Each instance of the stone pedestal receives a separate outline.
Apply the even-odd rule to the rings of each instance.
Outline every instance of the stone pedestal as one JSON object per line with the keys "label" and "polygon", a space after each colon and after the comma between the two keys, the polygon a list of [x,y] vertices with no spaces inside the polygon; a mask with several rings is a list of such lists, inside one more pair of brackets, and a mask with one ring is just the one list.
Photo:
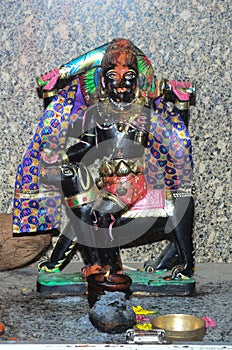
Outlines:
{"label": "stone pedestal", "polygon": [[[149,295],[161,295],[159,296],[168,295],[172,296],[174,295],[185,296],[194,294],[195,290],[195,281],[193,278],[179,279],[170,279],[170,271],[165,271],[153,273],[147,273],[144,271],[133,271],[125,270],[124,274],[129,276],[133,280],[129,290],[134,293]],[[68,295],[82,295],[86,293],[87,285],[86,278],[84,278],[80,272],[68,273],[45,273],[41,272],[38,277],[37,284],[37,291],[41,293],[64,293]]]}

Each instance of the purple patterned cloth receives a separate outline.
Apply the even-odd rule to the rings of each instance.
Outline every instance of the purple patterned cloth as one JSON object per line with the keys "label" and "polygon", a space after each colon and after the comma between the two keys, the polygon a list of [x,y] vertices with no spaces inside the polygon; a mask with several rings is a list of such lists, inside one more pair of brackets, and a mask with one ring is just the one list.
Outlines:
{"label": "purple patterned cloth", "polygon": [[[21,162],[18,167],[15,184],[13,215],[13,230],[14,234],[40,233],[42,231],[48,231],[52,229],[60,229],[61,211],[61,194],[57,191],[51,188],[46,188],[40,184],[40,176],[43,169],[41,165],[41,152],[45,149],[50,149],[59,153],[65,149],[67,139],[68,129],[83,112],[87,108],[81,92],[80,85],[77,78],[71,82],[67,87],[59,91],[45,111],[39,122],[33,138]],[[146,150],[146,167],[145,172],[148,188],[154,189],[173,190],[191,187],[192,165],[192,152],[190,136],[186,127],[180,116],[176,113],[168,111],[167,107],[163,100],[156,100],[155,110],[151,118],[151,122],[148,147]]]}

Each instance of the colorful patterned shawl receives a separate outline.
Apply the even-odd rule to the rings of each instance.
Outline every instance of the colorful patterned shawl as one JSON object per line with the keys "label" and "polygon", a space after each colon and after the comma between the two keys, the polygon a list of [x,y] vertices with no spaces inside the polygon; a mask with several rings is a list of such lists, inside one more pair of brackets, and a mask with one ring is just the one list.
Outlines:
{"label": "colorful patterned shawl", "polygon": [[[40,152],[46,148],[59,152],[65,149],[68,129],[73,122],[81,115],[86,107],[77,78],[66,87],[59,91],[45,111],[39,122],[33,138],[18,168],[15,184],[13,215],[13,234],[19,234],[40,233],[44,231],[48,232],[52,229],[56,229],[60,230],[61,212],[61,194],[57,191],[44,188],[40,184],[40,174],[42,170],[40,163]],[[192,153],[190,136],[186,127],[180,116],[176,113],[168,111],[166,105],[161,98],[152,116],[149,138],[149,144],[146,150],[146,163],[147,165],[145,173],[149,188],[165,190],[191,188],[192,163]]]}

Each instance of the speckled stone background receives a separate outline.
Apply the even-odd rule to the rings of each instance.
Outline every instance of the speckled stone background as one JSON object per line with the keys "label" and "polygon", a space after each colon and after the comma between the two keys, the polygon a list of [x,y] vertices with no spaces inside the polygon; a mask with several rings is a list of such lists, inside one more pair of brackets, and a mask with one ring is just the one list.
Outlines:
{"label": "speckled stone background", "polygon": [[[230,0],[193,0],[189,1],[179,0],[120,0],[116,1],[86,0],[0,0],[1,43],[0,62],[1,77],[0,81],[1,93],[0,118],[1,116],[0,147],[1,156],[0,165],[1,190],[0,195],[0,212],[11,212],[13,190],[16,168],[29,143],[43,109],[42,101],[37,98],[35,77],[82,54],[116,37],[128,38],[148,55],[152,62],[158,79],[165,77],[169,79],[187,79],[197,82],[197,105],[191,109],[190,131],[193,143],[195,164],[194,177],[196,188],[196,208],[194,234],[197,262],[225,262],[232,263],[231,197],[231,108],[232,104],[231,89],[231,23],[232,13]],[[137,261],[147,259],[153,256],[154,247],[144,246],[123,254],[125,259]]]}

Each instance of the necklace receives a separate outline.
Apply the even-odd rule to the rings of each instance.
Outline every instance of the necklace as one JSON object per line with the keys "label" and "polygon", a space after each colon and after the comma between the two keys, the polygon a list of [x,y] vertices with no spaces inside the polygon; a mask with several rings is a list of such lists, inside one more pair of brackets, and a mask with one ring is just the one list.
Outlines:
{"label": "necklace", "polygon": [[114,103],[97,103],[96,108],[99,116],[101,120],[98,122],[104,122],[102,123],[109,122],[119,122],[121,123],[126,122],[130,122],[136,118],[139,114],[141,110],[141,106],[138,105],[132,102],[127,104],[121,103],[120,107],[124,107],[121,110],[118,105],[119,104],[114,101]]}
{"label": "necklace", "polygon": [[131,106],[131,105],[135,103],[135,99],[134,99],[130,102],[127,103],[123,102],[117,102],[115,101],[111,98],[109,99],[111,104],[117,109],[121,111],[122,111],[126,108]]}

